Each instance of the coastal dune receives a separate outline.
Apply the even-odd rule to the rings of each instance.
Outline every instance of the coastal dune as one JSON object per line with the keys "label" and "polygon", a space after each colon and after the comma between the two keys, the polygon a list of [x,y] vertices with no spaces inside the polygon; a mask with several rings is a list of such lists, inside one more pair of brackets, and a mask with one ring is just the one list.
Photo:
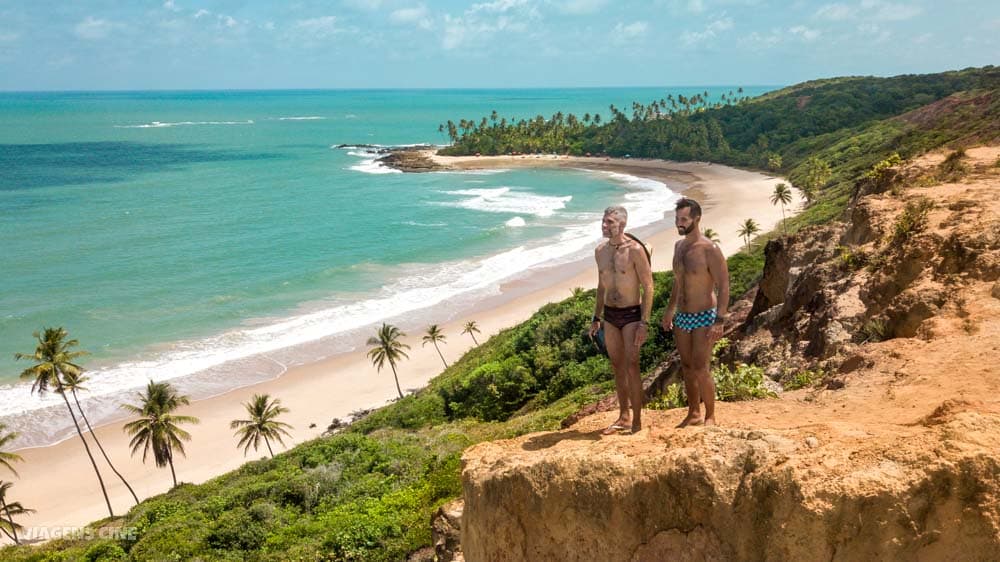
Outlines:
{"label": "coastal dune", "polygon": [[[268,393],[291,411],[281,419],[294,426],[288,447],[320,436],[334,418],[345,418],[355,411],[384,405],[397,395],[389,368],[377,373],[362,348],[315,363],[293,368],[279,378],[194,402],[179,413],[200,418],[200,424],[186,427],[194,438],[184,446],[188,455],[175,459],[178,481],[200,483],[231,470],[245,462],[266,455],[266,449],[244,457],[228,425],[231,420],[247,417],[243,405],[254,394]],[[554,157],[444,157],[428,154],[441,167],[455,169],[533,167],[577,168],[623,173],[685,187],[683,194],[700,200],[706,213],[701,225],[719,233],[724,254],[730,255],[741,250],[743,242],[737,235],[739,224],[751,217],[765,232],[775,227],[781,219],[781,209],[768,201],[775,184],[783,179],[708,163],[678,163],[655,160]],[[73,528],[108,515],[100,491],[78,437],[54,445],[17,451],[25,460],[17,466],[21,475],[10,495],[36,512],[21,519],[29,540],[51,539]],[[473,346],[473,340],[461,331],[466,322],[474,319],[482,333],[475,335],[480,342],[503,329],[523,321],[544,304],[566,298],[574,287],[593,288],[597,278],[590,259],[570,264],[540,269],[502,286],[502,295],[479,303],[467,310],[442,310],[440,325],[448,339],[441,349],[449,363]],[[96,429],[105,448],[141,499],[167,491],[171,484],[169,470],[142,463],[140,456],[130,457],[122,419]],[[410,346],[409,357],[398,366],[400,386],[406,391],[418,390],[443,369],[434,346],[421,346],[421,334],[414,330],[402,340]],[[672,224],[672,209],[664,209],[664,219],[636,231],[653,249],[653,270],[669,270],[673,244],[678,238]],[[102,470],[116,515],[125,513],[133,504],[128,490],[107,470]],[[801,203],[797,198],[785,212],[790,215]]]}

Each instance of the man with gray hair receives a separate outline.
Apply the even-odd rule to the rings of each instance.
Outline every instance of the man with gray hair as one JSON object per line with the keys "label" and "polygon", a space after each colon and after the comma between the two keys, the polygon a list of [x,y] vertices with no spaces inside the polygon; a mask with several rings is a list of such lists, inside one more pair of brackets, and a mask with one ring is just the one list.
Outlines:
{"label": "man with gray hair", "polygon": [[648,325],[653,303],[653,282],[650,262],[644,247],[624,233],[627,220],[627,210],[620,206],[613,206],[605,210],[602,222],[602,235],[609,240],[601,243],[594,252],[599,274],[595,309],[590,330],[591,337],[597,334],[603,323],[606,348],[613,368],[620,410],[618,419],[602,432],[611,435],[621,430],[630,430],[633,434],[641,429],[641,411],[643,403],[643,393],[639,369],[640,348],[648,337]]}

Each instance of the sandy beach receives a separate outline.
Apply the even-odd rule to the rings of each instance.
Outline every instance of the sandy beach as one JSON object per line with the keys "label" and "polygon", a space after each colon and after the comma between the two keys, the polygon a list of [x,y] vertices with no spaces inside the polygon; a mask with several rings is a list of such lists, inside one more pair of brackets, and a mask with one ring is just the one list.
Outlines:
{"label": "sandy beach", "polygon": [[[334,418],[344,417],[356,410],[384,405],[397,395],[390,370],[378,373],[361,350],[290,370],[280,378],[195,402],[180,412],[200,418],[201,424],[187,427],[194,439],[186,444],[187,456],[175,460],[178,481],[199,483],[236,468],[247,460],[266,456],[266,449],[244,457],[228,425],[231,420],[246,417],[243,405],[254,394],[269,393],[292,411],[282,419],[294,426],[289,446],[318,437]],[[439,164],[456,169],[530,167],[561,167],[613,171],[687,186],[684,193],[701,201],[704,209],[703,227],[718,231],[724,252],[729,256],[743,248],[736,231],[744,220],[752,217],[765,232],[778,225],[782,211],[768,200],[779,178],[708,163],[678,163],[652,160],[567,157],[445,157],[431,156]],[[51,538],[67,527],[83,525],[108,515],[97,482],[78,437],[54,445],[18,451],[25,461],[16,465],[21,477],[15,480],[9,496],[37,512],[21,519],[28,537]],[[500,330],[526,319],[543,304],[568,297],[573,287],[593,288],[597,276],[589,260],[542,271],[503,288],[505,296],[484,302],[441,326],[448,342],[440,349],[450,363],[474,345],[470,336],[460,334],[465,321],[476,320],[482,333],[476,336],[481,343]],[[122,421],[99,427],[96,432],[119,469],[142,499],[167,491],[171,484],[170,472],[130,456]],[[404,341],[411,346],[410,359],[399,365],[399,380],[404,391],[419,389],[443,369],[434,346],[421,347],[421,333],[412,333]],[[653,249],[654,271],[669,270],[673,244],[678,238],[672,224],[672,209],[664,209],[666,219],[636,231]],[[99,461],[116,515],[122,515],[134,504],[126,487]],[[801,205],[797,195],[785,213],[791,214]]]}

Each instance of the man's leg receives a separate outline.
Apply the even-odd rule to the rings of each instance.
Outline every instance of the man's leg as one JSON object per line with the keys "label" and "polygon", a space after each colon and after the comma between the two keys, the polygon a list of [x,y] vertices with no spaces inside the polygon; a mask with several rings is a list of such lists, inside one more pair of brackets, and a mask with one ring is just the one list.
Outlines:
{"label": "man's leg", "polygon": [[675,345],[681,357],[681,368],[685,386],[685,391],[688,403],[688,413],[685,419],[676,427],[685,427],[689,425],[699,425],[703,421],[700,410],[700,404],[701,398],[698,381],[694,370],[692,340],[692,334],[675,326],[673,331],[675,338]]}
{"label": "man's leg", "polygon": [[632,415],[631,430],[634,434],[641,429],[641,409],[644,401],[639,361],[640,357],[640,349],[634,345],[637,330],[641,324],[637,322],[632,322],[621,329],[625,360],[625,369],[628,391],[628,395],[631,406]]}
{"label": "man's leg", "polygon": [[[620,413],[618,419],[613,425],[618,425],[626,427],[630,424],[629,409],[629,390],[625,352],[625,347],[621,330],[606,321],[603,325],[605,332],[605,342],[615,379],[616,392],[618,397]],[[608,433],[614,433],[613,428],[609,428]]]}
{"label": "man's leg", "polygon": [[711,355],[713,343],[709,336],[710,326],[694,330],[692,334],[692,365],[697,378],[701,401],[705,403],[705,414],[704,421],[705,425],[715,425],[715,419],[714,413],[715,385],[710,370]]}

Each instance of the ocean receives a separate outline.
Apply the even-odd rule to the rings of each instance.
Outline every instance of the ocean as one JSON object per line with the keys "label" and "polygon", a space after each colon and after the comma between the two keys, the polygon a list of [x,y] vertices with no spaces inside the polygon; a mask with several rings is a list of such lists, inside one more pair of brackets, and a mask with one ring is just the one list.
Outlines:
{"label": "ocean", "polygon": [[[609,103],[624,109],[672,94],[690,95],[708,89],[713,97],[736,88],[728,87],[506,90],[242,91],[0,93],[0,421],[22,434],[15,446],[39,446],[71,436],[72,428],[61,399],[55,393],[39,398],[18,375],[29,363],[14,361],[14,353],[34,351],[33,331],[62,325],[89,355],[81,360],[90,378],[82,397],[93,423],[122,417],[120,405],[149,380],[171,380],[195,399],[278,376],[289,367],[355,349],[384,320],[418,332],[430,322],[442,322],[499,291],[500,284],[538,268],[587,258],[598,239],[601,211],[610,204],[626,204],[632,229],[662,219],[680,187],[620,174],[575,170],[504,170],[402,174],[379,165],[369,145],[445,144],[437,125],[449,120],[479,119],[494,110],[507,119],[564,113],[609,115]],[[770,89],[744,88],[752,96]]]}

